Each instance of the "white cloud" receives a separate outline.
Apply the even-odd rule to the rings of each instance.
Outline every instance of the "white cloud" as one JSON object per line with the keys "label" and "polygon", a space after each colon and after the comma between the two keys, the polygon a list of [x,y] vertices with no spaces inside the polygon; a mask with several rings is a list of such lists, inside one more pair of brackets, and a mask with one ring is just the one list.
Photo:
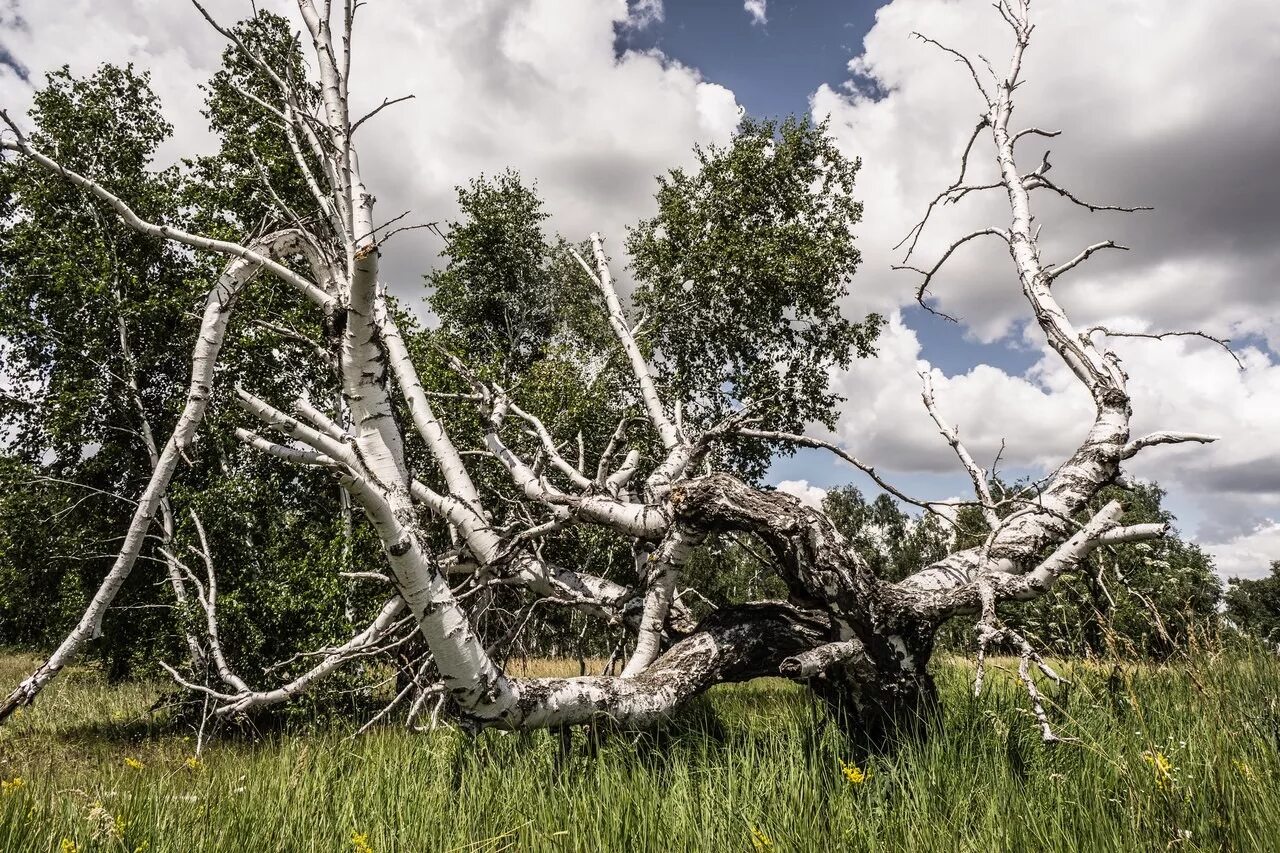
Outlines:
{"label": "white cloud", "polygon": [[[661,14],[662,3],[650,0],[629,5],[626,0],[473,0],[469,2],[385,0],[362,11],[356,31],[352,94],[356,109],[367,110],[387,98],[413,93],[417,98],[383,112],[361,131],[361,153],[368,183],[387,219],[409,209],[417,221],[448,220],[457,214],[453,188],[480,172],[493,173],[509,166],[536,182],[552,216],[551,226],[574,240],[600,229],[619,259],[625,224],[651,212],[655,174],[691,162],[693,143],[725,142],[739,121],[734,93],[656,52],[614,54],[615,26]],[[169,159],[209,149],[212,144],[199,111],[202,97],[196,87],[218,67],[223,41],[188,4],[133,0],[69,0],[24,4],[27,32],[6,32],[6,43],[40,81],[45,71],[68,62],[75,73],[90,73],[99,63],[132,61],[153,73],[153,82],[177,131],[163,153]],[[397,237],[384,256],[389,282],[403,293],[416,292],[420,274],[436,261],[439,243],[420,230]],[[21,114],[30,100],[30,88],[0,68],[0,101]],[[206,4],[217,19],[229,23],[251,11],[245,0],[213,0]],[[295,4],[267,0],[258,6],[295,18]]]}
{"label": "white cloud", "polygon": [[630,28],[638,30],[644,29],[655,23],[661,23],[665,18],[665,12],[663,0],[633,0],[629,3],[630,11],[625,23]]}
{"label": "white cloud", "polygon": [[1007,467],[1043,466],[1063,457],[1088,427],[1089,403],[1086,393],[1071,386],[1065,369],[1058,372],[1048,360],[1028,377],[1012,376],[990,365],[978,365],[968,372],[947,376],[922,359],[918,335],[903,324],[900,314],[893,312],[878,344],[879,357],[859,361],[837,377],[837,388],[848,400],[836,429],[841,442],[865,461],[899,472],[960,472],[956,458],[928,415],[921,398],[921,371],[931,371],[936,403],[943,418],[959,429],[961,439],[974,456],[988,466],[1003,447],[1002,464]]}
{"label": "white cloud", "polygon": [[1214,559],[1219,573],[1224,577],[1259,578],[1269,576],[1271,561],[1280,560],[1280,522],[1268,519],[1253,530],[1224,542],[1211,545],[1207,549]]}
{"label": "white cloud", "polygon": [[782,480],[775,485],[778,490],[794,496],[806,505],[820,509],[828,490],[812,485],[807,480]]}
{"label": "white cloud", "polygon": [[[1258,0],[1230,6],[1142,0],[1113,5],[1044,0],[1034,7],[1036,30],[1016,111],[1017,123],[1064,130],[1052,143],[1055,178],[1091,200],[1154,204],[1156,211],[1132,216],[1085,213],[1055,199],[1037,199],[1047,260],[1065,259],[1092,242],[1113,237],[1133,250],[1097,256],[1056,285],[1059,297],[1079,327],[1101,323],[1128,330],[1202,329],[1219,335],[1280,341],[1280,292],[1272,285],[1279,255],[1273,199],[1280,190],[1280,115],[1268,106],[1268,81],[1280,75],[1280,5]],[[987,3],[976,0],[897,0],[882,7],[851,72],[876,82],[880,99],[824,86],[811,99],[816,118],[828,116],[844,150],[864,158],[858,185],[867,210],[859,236],[864,259],[847,309],[888,311],[913,302],[918,276],[888,270],[902,256],[892,248],[921,216],[929,199],[956,179],[960,151],[983,107],[968,76],[947,56],[909,36],[914,29],[999,65],[1008,51],[1008,31]],[[1273,352],[1245,348],[1245,372],[1209,344],[1176,340],[1115,342],[1132,382],[1135,434],[1162,428],[1218,433],[1223,439],[1210,447],[1157,448],[1135,462],[1134,473],[1159,480],[1199,523],[1192,531],[1235,572],[1280,557],[1280,535],[1259,533],[1280,511],[1280,370]],[[958,252],[932,288],[942,310],[960,317],[973,338],[1040,352],[1040,360],[1022,377],[985,365],[934,381],[939,407],[984,465],[1006,439],[1006,464],[1044,467],[1060,461],[1088,426],[1089,401],[1032,326],[1006,251],[995,241]],[[837,380],[850,401],[837,427],[840,438],[863,458],[897,471],[959,470],[919,402],[920,347],[915,334],[895,318],[882,341],[880,359],[859,363]],[[1008,219],[1004,200],[996,193],[950,206],[930,222],[913,262],[930,266],[949,242],[981,225]],[[989,153],[976,148],[970,176],[978,181],[995,170]],[[1039,162],[1043,146],[1026,145],[1027,168]]]}
{"label": "white cloud", "polygon": [[[1100,256],[1062,280],[1065,292],[1095,297],[1081,302],[1090,314],[1139,311],[1161,325],[1189,319],[1223,333],[1245,323],[1257,327],[1280,316],[1267,271],[1276,257],[1271,178],[1260,177],[1280,170],[1280,115],[1270,108],[1267,83],[1280,73],[1280,8],[1267,0],[1246,0],[1239,5],[1184,4],[1175,0],[1132,0],[1123,4],[1082,4],[1065,0],[1046,0],[1033,7],[1036,29],[1015,114],[1018,124],[1062,129],[1063,135],[1051,141],[1055,178],[1087,198],[1154,205],[1155,211],[1133,216],[1083,213],[1054,198],[1039,199],[1046,251],[1062,259],[1102,237],[1113,237],[1134,251]],[[982,0],[898,0],[881,8],[852,71],[875,79],[888,95],[877,102],[822,86],[812,98],[816,116],[831,114],[836,131],[850,150],[863,156],[862,191],[868,207],[863,244],[870,272],[903,302],[916,281],[910,273],[888,274],[893,246],[920,216],[928,199],[956,179],[961,148],[983,106],[968,76],[950,57],[910,37],[915,29],[998,64],[1007,53],[1008,29]],[[996,340],[1026,313],[1011,292],[1003,248],[995,241],[966,248],[933,288],[943,310],[962,317],[983,340]],[[1006,214],[1002,196],[994,192],[948,208],[932,222],[920,244],[919,260],[931,260],[970,224]],[[975,177],[993,174],[994,160],[979,149],[971,161]],[[1028,167],[1038,162],[1043,145],[1024,143]]]}
{"label": "white cloud", "polygon": [[744,0],[743,8],[747,12],[751,19],[752,24],[760,26],[767,24],[767,0]]}

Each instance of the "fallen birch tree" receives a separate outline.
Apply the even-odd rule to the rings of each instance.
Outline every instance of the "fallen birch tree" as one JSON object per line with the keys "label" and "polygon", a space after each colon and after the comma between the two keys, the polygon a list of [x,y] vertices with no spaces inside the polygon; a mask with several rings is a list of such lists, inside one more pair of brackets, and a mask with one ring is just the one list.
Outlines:
{"label": "fallen birch tree", "polygon": [[[153,473],[113,564],[73,632],[0,706],[0,721],[33,700],[98,631],[157,519],[169,531],[174,512],[166,496],[204,421],[226,335],[240,297],[262,277],[274,277],[322,318],[327,334],[318,354],[332,362],[341,404],[335,411],[307,399],[269,400],[236,386],[238,404],[256,426],[235,431],[243,444],[291,464],[328,470],[363,513],[382,546],[386,565],[348,574],[389,588],[377,617],[344,644],[311,654],[312,668],[284,684],[256,687],[227,663],[218,632],[216,545],[201,538],[198,570],[166,553],[176,590],[201,609],[202,649],[218,680],[207,684],[168,667],[177,682],[212,701],[223,717],[289,700],[349,663],[413,638],[430,650],[395,699],[409,704],[411,722],[428,703],[448,697],[465,726],[523,730],[609,720],[634,727],[660,719],[715,684],[778,675],[802,682],[868,732],[881,733],[929,719],[937,700],[929,667],[938,628],[959,615],[977,616],[979,691],[987,652],[996,643],[1021,655],[1020,677],[1044,738],[1055,739],[1036,678],[1059,679],[1030,641],[1000,621],[998,605],[1039,597],[1101,547],[1163,536],[1164,524],[1122,525],[1120,503],[1109,502],[1082,524],[1075,519],[1103,489],[1122,479],[1122,462],[1159,445],[1213,441],[1211,436],[1169,431],[1133,438],[1127,378],[1101,329],[1077,330],[1052,292],[1057,280],[1115,242],[1097,243],[1057,266],[1043,262],[1033,210],[1036,197],[1052,193],[1093,211],[1136,209],[1083,201],[1048,178],[1048,159],[1030,171],[1018,166],[1017,142],[1054,133],[1013,125],[1014,99],[1032,32],[1028,0],[1000,0],[997,7],[1014,40],[1006,70],[985,79],[962,53],[922,37],[955,57],[972,76],[983,110],[963,152],[959,179],[939,194],[909,236],[902,268],[918,273],[921,305],[955,252],[979,237],[1003,242],[1026,304],[1049,344],[1093,400],[1094,415],[1080,446],[1041,482],[999,494],[942,415],[926,379],[921,416],[931,416],[975,486],[972,502],[991,531],[980,546],[958,551],[895,583],[879,577],[822,512],[715,467],[723,448],[750,444],[825,448],[866,473],[891,495],[928,512],[945,512],[944,504],[910,498],[844,447],[762,423],[754,403],[744,400],[705,423],[683,417],[696,400],[671,398],[616,287],[602,236],[591,234],[588,252],[569,251],[598,294],[599,314],[628,377],[627,409],[643,423],[644,441],[623,421],[606,446],[569,452],[573,436],[557,436],[500,384],[449,355],[483,426],[483,448],[462,447],[436,410],[386,297],[380,262],[390,233],[374,214],[374,194],[362,176],[355,134],[369,117],[352,115],[349,96],[350,46],[357,4],[297,0],[320,95],[196,7],[272,85],[269,99],[246,90],[243,97],[272,116],[305,181],[312,207],[300,215],[281,200],[278,228],[235,243],[142,218],[109,188],[62,165],[54,153],[33,147],[11,116],[1,146],[110,207],[124,224],[146,235],[226,258],[225,270],[207,295],[182,416],[163,446],[152,441]],[[530,604],[566,607],[624,628],[631,653],[616,674],[562,678],[514,678],[477,630],[458,579],[519,589]],[[679,594],[682,569],[696,550],[715,537],[748,537],[787,586],[789,601],[759,601],[720,609],[695,623]],[[567,527],[597,527],[632,541],[640,583],[630,587],[544,558],[539,541]],[[1008,199],[1008,220],[961,236],[927,267],[908,264],[934,207],[980,192],[1001,192]],[[497,526],[489,499],[476,484],[475,464],[499,465],[521,499],[527,524]],[[999,180],[983,186],[967,182],[969,160],[985,149],[998,165]],[[433,472],[412,470],[404,430],[428,450]],[[427,526],[445,523],[457,544],[447,553],[433,546]],[[520,452],[513,434],[535,442],[535,452]]]}

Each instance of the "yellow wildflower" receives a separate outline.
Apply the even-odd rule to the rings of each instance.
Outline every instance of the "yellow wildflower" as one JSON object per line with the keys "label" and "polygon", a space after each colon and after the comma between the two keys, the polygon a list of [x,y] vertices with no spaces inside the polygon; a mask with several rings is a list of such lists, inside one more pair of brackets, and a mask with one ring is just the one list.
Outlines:
{"label": "yellow wildflower", "polygon": [[351,842],[353,847],[354,853],[373,853],[373,849],[369,842],[368,833],[357,833],[352,833]]}
{"label": "yellow wildflower", "polygon": [[139,770],[143,769],[144,765],[141,761],[133,757],[126,757],[123,762],[126,767],[135,770]]}
{"label": "yellow wildflower", "polygon": [[1173,767],[1169,758],[1159,751],[1146,750],[1142,754],[1142,758],[1152,769],[1157,786],[1163,789],[1171,787],[1174,781],[1173,776]]}
{"label": "yellow wildflower", "polygon": [[840,761],[842,774],[851,785],[861,785],[870,779],[874,772],[869,767],[865,770],[855,765],[846,763],[842,759],[841,763]]}
{"label": "yellow wildflower", "polygon": [[762,830],[756,827],[752,827],[751,832],[751,839],[754,850],[758,853],[767,853],[774,849],[774,843],[771,837]]}
{"label": "yellow wildflower", "polygon": [[1240,760],[1235,760],[1233,763],[1237,771],[1247,780],[1251,782],[1256,781],[1257,777],[1255,773],[1247,762]]}
{"label": "yellow wildflower", "polygon": [[203,763],[198,756],[189,756],[185,761],[185,765],[189,770],[196,771],[200,770],[204,767]]}
{"label": "yellow wildflower", "polygon": [[59,849],[60,853],[79,853],[79,849],[75,842],[69,838],[63,837],[60,842]]}
{"label": "yellow wildflower", "polygon": [[14,793],[23,787],[26,783],[24,779],[18,775],[9,780],[0,780],[0,794],[6,795]]}

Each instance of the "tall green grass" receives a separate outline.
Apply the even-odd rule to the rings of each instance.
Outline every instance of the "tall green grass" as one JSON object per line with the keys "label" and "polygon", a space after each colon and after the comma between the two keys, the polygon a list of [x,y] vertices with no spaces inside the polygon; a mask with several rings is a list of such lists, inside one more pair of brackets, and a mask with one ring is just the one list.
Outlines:
{"label": "tall green grass", "polygon": [[[1052,707],[1057,729],[1080,741],[1047,747],[1040,742],[1014,679],[994,676],[981,699],[970,696],[972,668],[962,661],[941,661],[938,674],[946,711],[941,732],[877,756],[856,755],[804,690],[772,679],[717,689],[668,726],[642,734],[608,734],[589,744],[580,732],[566,756],[553,733],[463,735],[450,729],[424,735],[386,728],[357,737],[341,723],[251,737],[221,737],[191,767],[192,734],[147,717],[155,685],[105,686],[92,672],[73,671],[43,695],[39,704],[0,730],[0,780],[23,779],[0,795],[0,851],[59,851],[65,841],[81,851],[255,851],[740,850],[1267,850],[1280,848],[1280,664],[1270,658],[1239,656],[1162,667],[1066,664],[1073,686]],[[0,662],[0,675],[12,678],[26,661]],[[846,765],[871,774],[858,784],[841,772]]]}

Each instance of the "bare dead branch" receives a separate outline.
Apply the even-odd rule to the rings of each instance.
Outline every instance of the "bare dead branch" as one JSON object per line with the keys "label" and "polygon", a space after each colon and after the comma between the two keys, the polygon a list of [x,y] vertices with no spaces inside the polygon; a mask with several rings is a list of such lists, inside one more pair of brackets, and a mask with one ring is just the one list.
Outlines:
{"label": "bare dead branch", "polygon": [[906,265],[896,265],[891,268],[897,270],[909,270],[919,274],[924,277],[916,293],[917,302],[926,310],[953,322],[958,322],[954,317],[938,311],[927,305],[925,300],[928,287],[934,277],[945,263],[958,248],[971,240],[984,236],[997,236],[1007,243],[1010,239],[1010,235],[1005,229],[994,227],[987,227],[970,233],[960,238],[951,244],[932,268],[928,270]]}
{"label": "bare dead branch", "polygon": [[1093,212],[1110,211],[1129,212],[1149,211],[1155,209],[1146,205],[1132,206],[1097,204],[1085,201],[1059,186],[1046,177],[1040,169],[1025,178],[1023,182],[1025,187],[1028,191],[1043,188],[1051,191],[1081,207]]}
{"label": "bare dead branch", "polygon": [[933,39],[912,31],[911,35],[925,43],[936,47],[944,52],[953,56],[957,62],[961,63],[967,68],[974,83],[986,103],[990,105],[992,98],[979,76],[971,61],[964,54]]}
{"label": "bare dead branch", "polygon": [[1231,348],[1229,340],[1217,337],[1201,331],[1174,331],[1157,333],[1127,332],[1115,330],[1105,326],[1095,325],[1085,330],[1084,335],[1088,337],[1095,333],[1100,333],[1110,337],[1118,337],[1160,340],[1172,337],[1195,337],[1211,342],[1224,350],[1235,362],[1239,369],[1243,370],[1244,366],[1240,359]]}
{"label": "bare dead branch", "polygon": [[1044,130],[1038,127],[1028,127],[1014,134],[1011,141],[1015,143],[1025,136],[1032,135],[1036,135],[1048,138],[1052,138],[1061,135],[1062,131],[1059,130],[1049,131]]}
{"label": "bare dead branch", "polygon": [[922,399],[927,410],[941,433],[953,450],[972,481],[984,519],[993,531],[1000,527],[1000,522],[987,480],[987,472],[981,469],[960,440],[957,429],[946,422],[937,409],[930,374],[926,372],[920,372],[923,387],[922,392]]}
{"label": "bare dead branch", "polygon": [[1196,433],[1163,431],[1149,434],[1128,443],[1122,451],[1122,458],[1127,459],[1131,458],[1147,447],[1164,444],[1191,443],[1207,444],[1218,440],[1217,436]]}
{"label": "bare dead branch", "polygon": [[1081,264],[1097,251],[1110,248],[1125,251],[1129,251],[1128,247],[1118,244],[1111,240],[1106,240],[1089,246],[1067,262],[1045,271],[1044,276],[1046,283],[1051,283],[1061,275]]}
{"label": "bare dead branch", "polygon": [[910,239],[910,244],[903,258],[904,263],[909,260],[930,217],[937,204],[956,203],[970,192],[1000,187],[999,183],[984,185],[968,185],[964,183],[968,165],[968,158],[974,145],[982,130],[990,125],[989,116],[983,115],[978,121],[965,146],[961,156],[960,172],[955,182],[936,196],[929,204],[923,217],[893,249],[896,250]]}
{"label": "bare dead branch", "polygon": [[954,521],[945,513],[938,511],[940,507],[953,508],[972,505],[972,502],[948,501],[924,501],[908,496],[883,478],[872,465],[863,462],[836,444],[805,435],[749,428],[739,428],[732,433],[745,437],[756,438],[793,444],[800,446],[827,450],[852,465],[872,479],[877,485],[894,497],[908,504],[925,510],[954,525]]}
{"label": "bare dead branch", "polygon": [[411,94],[392,99],[384,99],[382,103],[353,123],[351,129],[353,135],[361,125],[374,117],[383,110],[393,105],[401,103],[415,98],[415,95]]}

